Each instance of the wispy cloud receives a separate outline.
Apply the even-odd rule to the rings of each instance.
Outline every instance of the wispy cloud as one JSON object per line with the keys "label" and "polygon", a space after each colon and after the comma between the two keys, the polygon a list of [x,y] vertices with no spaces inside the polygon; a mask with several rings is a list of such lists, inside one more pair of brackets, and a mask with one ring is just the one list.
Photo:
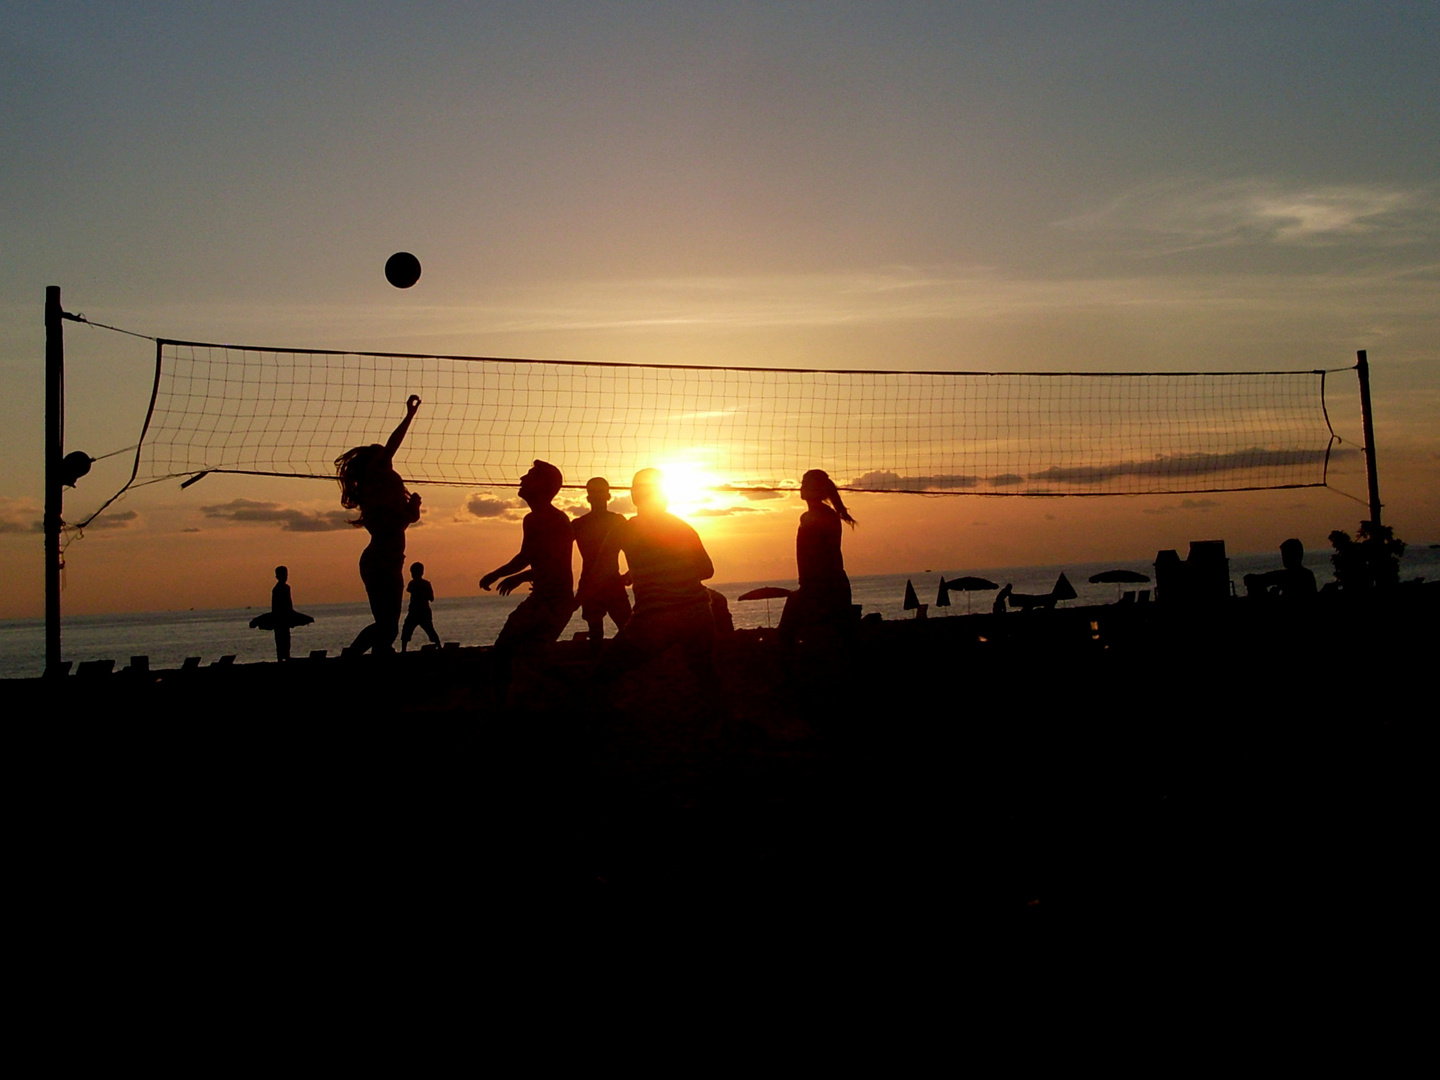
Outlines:
{"label": "wispy cloud", "polygon": [[[1112,463],[1104,465],[1069,467],[1054,466],[1029,474],[1028,479],[1078,485],[1089,485],[1127,476],[1169,479],[1187,478],[1248,469],[1267,468],[1283,469],[1319,465],[1326,460],[1326,450],[1269,450],[1253,448],[1235,452],[1162,455],[1150,460]],[[1331,452],[1332,457],[1354,451],[1336,450]]]}
{"label": "wispy cloud", "polygon": [[1434,237],[1440,229],[1440,202],[1433,192],[1371,184],[1301,186],[1262,178],[1222,181],[1188,178],[1150,183],[1124,193],[1099,209],[1055,223],[1060,227],[1078,231],[1148,233],[1163,251],[1250,244],[1315,245],[1358,243],[1385,245],[1414,242]]}
{"label": "wispy cloud", "polygon": [[1166,515],[1175,513],[1179,511],[1197,511],[1205,513],[1221,505],[1220,501],[1209,499],[1183,499],[1178,506],[1172,505],[1166,505],[1144,508],[1141,513],[1152,515]]}
{"label": "wispy cloud", "polygon": [[864,473],[848,485],[856,489],[868,491],[915,491],[969,489],[978,486],[981,478],[971,475],[947,474],[917,475],[903,475],[890,471],[877,470]]}
{"label": "wispy cloud", "polygon": [[463,507],[463,511],[455,520],[466,520],[464,515],[485,520],[491,519],[516,520],[523,517],[526,510],[525,504],[519,499],[498,497],[484,493],[477,492],[469,496]]}
{"label": "wispy cloud", "polygon": [[31,499],[20,498],[0,497],[0,534],[38,532],[43,530],[43,522],[40,517],[41,511],[38,505]]}
{"label": "wispy cloud", "polygon": [[761,490],[742,490],[731,484],[724,484],[716,487],[716,491],[735,495],[751,501],[762,501],[786,498],[797,492],[790,490],[777,490],[773,489]]}
{"label": "wispy cloud", "polygon": [[240,498],[226,503],[199,507],[207,518],[242,524],[278,524],[283,531],[300,532],[314,532],[333,531],[350,527],[351,512],[344,510],[323,511],[284,506],[278,503],[252,500]]}
{"label": "wispy cloud", "polygon": [[85,528],[87,532],[96,530],[119,529],[127,527],[139,518],[138,512],[130,510],[108,513],[104,513],[92,520]]}
{"label": "wispy cloud", "polygon": [[751,506],[738,505],[725,507],[704,507],[693,511],[687,516],[698,517],[722,517],[743,514],[768,512],[768,508]]}

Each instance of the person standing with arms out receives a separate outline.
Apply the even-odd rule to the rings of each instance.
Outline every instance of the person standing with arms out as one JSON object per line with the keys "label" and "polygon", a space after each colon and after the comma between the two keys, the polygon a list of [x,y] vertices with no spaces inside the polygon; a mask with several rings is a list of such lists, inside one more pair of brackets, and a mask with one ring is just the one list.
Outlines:
{"label": "person standing with arms out", "polygon": [[624,552],[636,594],[633,613],[600,660],[595,676],[597,683],[606,684],[674,646],[683,649],[706,694],[719,692],[713,664],[714,624],[709,593],[702,582],[714,576],[714,566],[694,528],[668,512],[659,470],[643,469],[633,477],[631,496],[638,514],[613,528],[599,556],[596,572],[583,582],[580,603],[592,603],[619,584],[618,554]]}
{"label": "person standing with arms out", "polygon": [[422,400],[416,395],[409,395],[406,414],[385,445],[374,444],[353,448],[335,460],[343,507],[359,510],[359,517],[350,524],[367,529],[372,539],[360,557],[359,570],[369,599],[373,622],[363,629],[346,652],[357,656],[368,650],[393,653],[393,643],[399,632],[404,583],[405,530],[420,518],[420,494],[408,492],[393,465],[393,457],[401,445]]}
{"label": "person standing with arms out", "polygon": [[[579,592],[585,593],[588,578],[598,573],[603,548],[613,529],[626,520],[623,516],[606,509],[611,497],[608,479],[596,477],[587,482],[586,488],[590,511],[572,522],[575,541],[582,557],[582,571]],[[604,637],[604,621],[607,613],[619,629],[623,627],[632,613],[629,597],[618,570],[618,551],[611,553],[611,563],[602,575],[608,583],[604,592],[597,592],[594,600],[582,606],[582,616],[588,627],[588,637],[592,653],[599,654]]]}
{"label": "person standing with arms out", "polygon": [[572,559],[573,535],[569,517],[552,504],[564,481],[561,472],[554,465],[537,459],[520,481],[519,496],[531,509],[522,522],[522,546],[520,552],[507,563],[483,576],[478,586],[486,592],[501,577],[498,592],[505,597],[523,582],[531,582],[531,594],[512,611],[494,644],[497,659],[496,696],[502,707],[507,698],[513,664],[518,656],[535,652],[560,637],[574,610]]}
{"label": "person standing with arms out", "polygon": [[401,651],[405,652],[416,627],[424,630],[432,643],[439,645],[440,639],[433,626],[433,617],[430,605],[434,599],[434,592],[431,583],[423,578],[424,565],[418,561],[411,564],[410,569],[413,580],[405,587],[411,598],[401,637]]}
{"label": "person standing with arms out", "polygon": [[809,509],[802,515],[796,539],[796,548],[799,588],[787,599],[778,630],[780,641],[787,645],[817,633],[847,640],[854,620],[851,604],[851,588],[845,571],[841,547],[842,521],[854,529],[856,522],[850,515],[835,485],[826,472],[817,469],[808,471],[802,477],[800,496]]}

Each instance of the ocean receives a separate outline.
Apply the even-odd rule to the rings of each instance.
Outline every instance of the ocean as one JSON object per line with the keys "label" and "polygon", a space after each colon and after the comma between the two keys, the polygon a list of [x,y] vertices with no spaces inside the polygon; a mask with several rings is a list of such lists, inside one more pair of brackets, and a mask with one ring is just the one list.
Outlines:
{"label": "ocean", "polygon": [[[120,669],[134,656],[148,656],[151,668],[178,667],[187,657],[198,656],[204,665],[231,654],[239,664],[274,660],[273,636],[248,627],[249,620],[269,607],[241,608],[76,616],[63,620],[63,654],[73,662],[111,658]],[[906,581],[912,581],[920,603],[928,604],[928,618],[952,618],[989,610],[995,592],[952,593],[949,608],[936,606],[939,581],[977,572],[967,569],[935,568],[892,574],[851,576],[853,599],[867,613],[878,612],[888,620],[914,617],[903,608]],[[1119,597],[1116,585],[1091,585],[1087,579],[1096,573],[1122,567],[1153,576],[1152,565],[1139,560],[991,569],[978,573],[1001,586],[1012,582],[1016,593],[1046,593],[1063,571],[1079,596],[1060,605],[1066,607],[1112,603]],[[491,644],[521,596],[479,595],[437,598],[433,606],[436,629],[444,641],[469,646]],[[292,655],[300,657],[320,648],[336,656],[370,620],[367,603],[309,604],[300,597],[297,607],[316,618],[313,624],[292,631]],[[44,668],[44,619],[0,619],[0,678],[38,677]],[[728,582],[713,585],[728,598],[737,629],[777,624],[785,600],[738,602],[740,594],[768,584],[794,588],[792,580]],[[1401,567],[1402,580],[1440,578],[1440,547],[1415,543],[1408,548]],[[1244,574],[1280,567],[1278,552],[1230,555],[1231,579],[1239,591]],[[1333,578],[1328,550],[1307,552],[1305,562],[1322,586]],[[567,628],[566,637],[586,628],[578,613]],[[426,643],[423,630],[411,647]]]}

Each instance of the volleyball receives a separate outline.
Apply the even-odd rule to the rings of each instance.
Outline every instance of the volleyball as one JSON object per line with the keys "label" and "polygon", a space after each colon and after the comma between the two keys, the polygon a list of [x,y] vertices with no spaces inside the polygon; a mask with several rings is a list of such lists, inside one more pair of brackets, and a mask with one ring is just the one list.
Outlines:
{"label": "volleyball", "polygon": [[411,253],[401,251],[390,256],[385,265],[385,277],[392,286],[401,289],[408,289],[418,281],[421,275],[421,266],[417,257]]}

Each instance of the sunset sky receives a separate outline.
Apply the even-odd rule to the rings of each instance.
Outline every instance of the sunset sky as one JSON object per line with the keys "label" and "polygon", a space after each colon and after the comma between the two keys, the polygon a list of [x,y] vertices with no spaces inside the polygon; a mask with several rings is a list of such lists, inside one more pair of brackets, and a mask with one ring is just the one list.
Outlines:
{"label": "sunset sky", "polygon": [[[1440,4],[1292,3],[125,4],[1,3],[0,27],[0,419],[13,450],[0,478],[0,618],[42,613],[43,289],[59,284],[67,310],[155,336],[275,346],[685,364],[936,370],[1227,370],[1345,368],[1369,350],[1386,521],[1408,542],[1440,541]],[[855,494],[845,556],[852,573],[948,571],[1110,558],[1144,567],[1159,549],[1223,537],[1232,552],[1270,550],[1293,534],[1312,548],[1366,516],[1364,472],[1352,457],[1331,471],[1332,489],[1072,500]],[[71,613],[265,603],[276,562],[290,565],[298,603],[364,598],[354,565],[365,538],[344,525],[333,482],[212,476],[185,490],[166,482],[129,493],[69,547],[63,604]],[[67,448],[107,455],[137,442],[154,372],[151,342],[67,323]],[[513,490],[429,486],[409,545],[442,596],[467,594],[520,544]],[[796,498],[690,503],[722,581],[793,578]],[[105,458],[67,497],[66,519],[80,520],[125,482],[131,457]],[[1353,374],[1331,375],[1330,417],[1347,447],[1361,440]],[[384,282],[385,257],[402,248],[421,257],[422,280],[404,292]]]}

